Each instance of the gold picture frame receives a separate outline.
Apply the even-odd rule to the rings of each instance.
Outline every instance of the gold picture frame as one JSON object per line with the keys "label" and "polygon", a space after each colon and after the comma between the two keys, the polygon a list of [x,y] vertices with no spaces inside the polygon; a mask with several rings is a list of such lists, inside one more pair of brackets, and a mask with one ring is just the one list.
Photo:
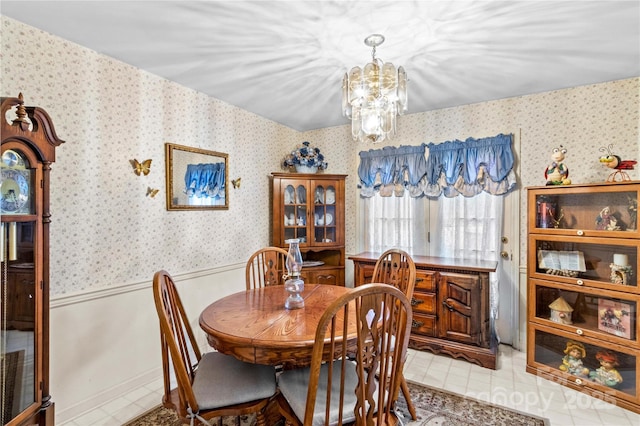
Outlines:
{"label": "gold picture frame", "polygon": [[166,184],[166,200],[167,210],[225,210],[229,209],[228,186],[228,154],[170,143],[165,143]]}

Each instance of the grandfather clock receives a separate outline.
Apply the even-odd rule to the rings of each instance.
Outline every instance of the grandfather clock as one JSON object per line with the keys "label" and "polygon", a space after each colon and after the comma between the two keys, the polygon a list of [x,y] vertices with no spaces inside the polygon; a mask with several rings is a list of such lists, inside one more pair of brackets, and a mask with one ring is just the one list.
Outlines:
{"label": "grandfather clock", "polygon": [[1,215],[0,252],[2,261],[1,314],[0,417],[2,425],[54,425],[54,406],[49,393],[49,227],[51,220],[49,205],[50,171],[55,158],[55,148],[65,141],[57,137],[51,119],[45,111],[37,107],[26,107],[21,93],[17,98],[1,98],[1,115],[0,119],[1,155],[0,211]]}

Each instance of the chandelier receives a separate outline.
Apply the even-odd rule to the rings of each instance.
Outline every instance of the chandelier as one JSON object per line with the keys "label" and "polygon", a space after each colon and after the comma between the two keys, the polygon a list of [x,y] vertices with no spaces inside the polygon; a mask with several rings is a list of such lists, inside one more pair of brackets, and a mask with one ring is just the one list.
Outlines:
{"label": "chandelier", "polygon": [[376,57],[376,47],[382,44],[386,38],[380,34],[372,34],[363,41],[367,46],[372,47],[372,61],[361,68],[357,65],[344,75],[342,89],[342,105],[343,115],[352,120],[352,133],[353,139],[361,142],[368,141],[375,143],[388,139],[392,139],[396,134],[396,117],[407,111],[407,77],[404,69],[401,65],[397,70],[392,63],[386,63]]}

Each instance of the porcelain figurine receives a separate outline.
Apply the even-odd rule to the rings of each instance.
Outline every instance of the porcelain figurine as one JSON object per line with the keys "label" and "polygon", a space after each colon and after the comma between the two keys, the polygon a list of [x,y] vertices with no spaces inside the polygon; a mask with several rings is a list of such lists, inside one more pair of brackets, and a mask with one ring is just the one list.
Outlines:
{"label": "porcelain figurine", "polygon": [[617,220],[614,216],[610,211],[610,207],[606,205],[601,211],[595,220],[596,230],[606,230],[613,231],[621,229],[617,224]]}
{"label": "porcelain figurine", "polygon": [[617,357],[613,352],[601,351],[596,354],[596,358],[600,363],[600,367],[590,373],[589,376],[594,382],[611,387],[615,387],[624,380],[616,369],[619,364]]}
{"label": "porcelain figurine", "polygon": [[586,351],[583,344],[575,341],[568,341],[564,351],[565,355],[562,359],[562,363],[559,367],[560,370],[580,377],[587,377],[589,374],[589,368],[584,367],[582,359],[586,357]]}

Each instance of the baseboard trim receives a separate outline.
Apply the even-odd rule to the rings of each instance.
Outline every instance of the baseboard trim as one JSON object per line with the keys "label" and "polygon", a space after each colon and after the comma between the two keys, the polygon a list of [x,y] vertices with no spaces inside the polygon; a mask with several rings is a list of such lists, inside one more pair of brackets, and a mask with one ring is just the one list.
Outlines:
{"label": "baseboard trim", "polygon": [[162,368],[158,367],[150,370],[91,397],[61,411],[56,405],[56,423],[62,423],[70,421],[85,414],[110,401],[120,397],[125,394],[135,389],[142,387],[162,378]]}

